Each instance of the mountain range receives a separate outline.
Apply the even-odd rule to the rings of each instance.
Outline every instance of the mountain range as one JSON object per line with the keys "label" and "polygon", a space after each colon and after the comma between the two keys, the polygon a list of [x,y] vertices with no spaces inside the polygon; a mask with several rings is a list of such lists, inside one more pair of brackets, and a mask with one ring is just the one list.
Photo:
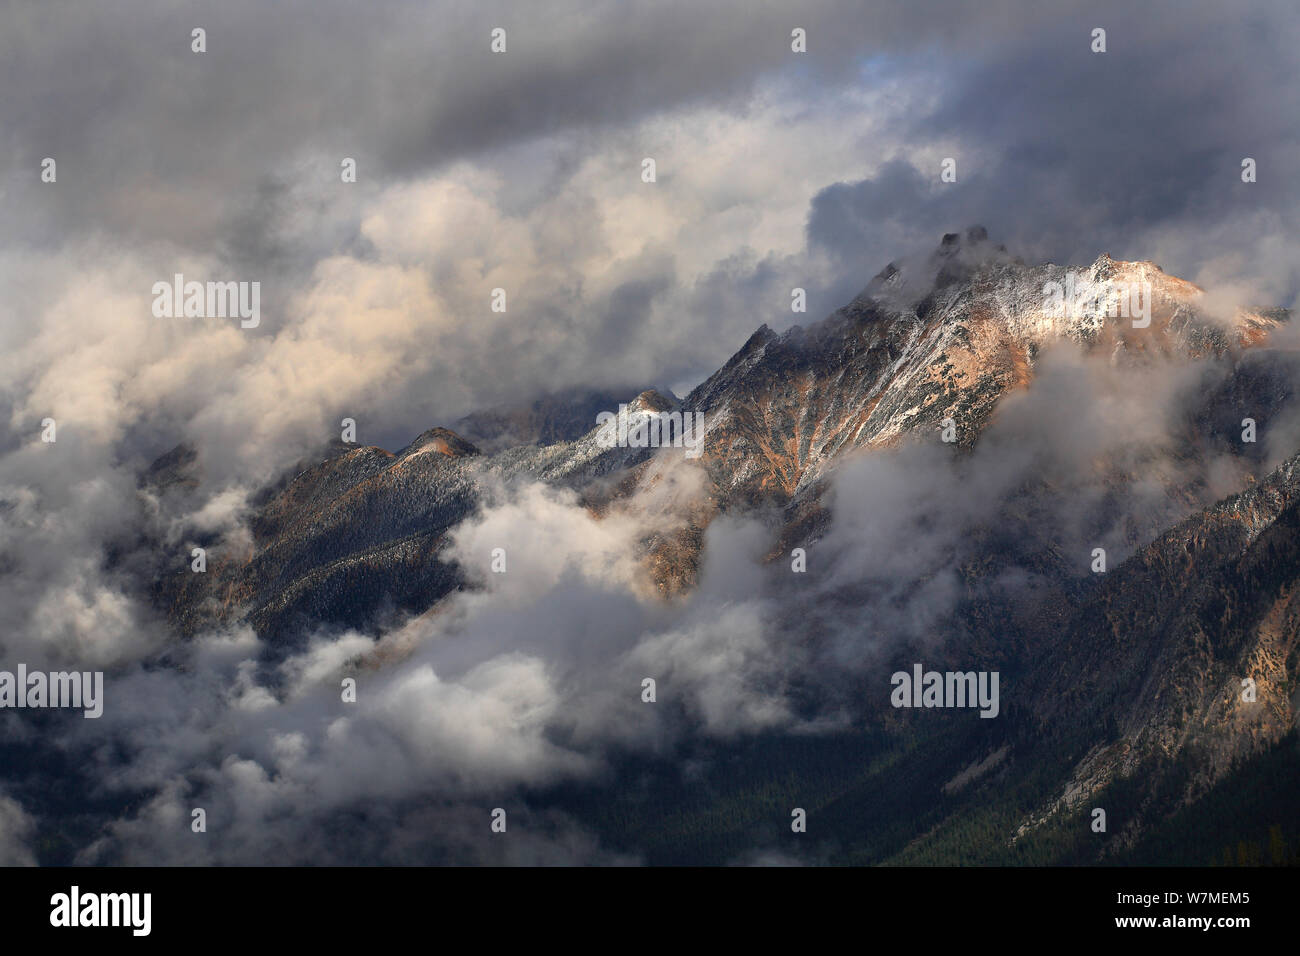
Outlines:
{"label": "mountain range", "polygon": [[[561,489],[597,520],[635,515],[644,527],[636,555],[660,603],[680,607],[702,586],[712,527],[741,520],[762,528],[763,589],[791,647],[786,687],[802,730],[772,728],[721,740],[689,732],[671,753],[619,757],[604,780],[537,787],[529,800],[583,818],[607,845],[657,863],[725,863],[758,852],[825,863],[1118,863],[1295,862],[1300,851],[1296,672],[1300,655],[1300,428],[1290,431],[1300,364],[1285,344],[1291,315],[1261,306],[1221,311],[1201,289],[1150,264],[1099,257],[1086,267],[1023,263],[975,227],[943,238],[931,253],[888,265],[846,306],[808,327],[758,328],[730,359],[683,398],[661,388],[567,391],[434,426],[397,451],[334,442],[252,497],[244,540],[193,535],[184,544],[208,549],[206,573],[158,559],[151,598],[181,637],[241,623],[286,655],[315,635],[354,631],[377,638],[403,622],[433,619],[453,594],[480,587],[492,556],[475,568],[452,555],[457,530],[524,483]],[[940,669],[1000,671],[1003,711],[992,721],[967,712],[902,712],[889,705],[888,675],[918,662]],[[675,448],[606,447],[595,418],[623,403],[631,414],[701,413],[706,427],[702,456],[691,462]],[[1099,290],[1118,283],[1149,289],[1150,324],[1141,328],[1097,299],[1080,309],[1052,312],[1044,288],[1066,282]],[[142,494],[182,500],[202,493],[204,478],[197,454],[181,445],[141,475]],[[813,824],[802,844],[780,821],[791,805],[805,807]],[[682,766],[703,762],[703,779],[685,779]],[[1095,809],[1106,810],[1106,831],[1094,829]],[[1263,438],[1243,441],[1248,418]]]}

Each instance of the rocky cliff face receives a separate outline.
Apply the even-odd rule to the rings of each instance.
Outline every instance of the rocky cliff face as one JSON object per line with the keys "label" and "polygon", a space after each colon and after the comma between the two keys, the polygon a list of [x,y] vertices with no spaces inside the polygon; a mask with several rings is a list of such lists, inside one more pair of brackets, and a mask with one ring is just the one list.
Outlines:
{"label": "rocky cliff face", "polygon": [[[958,444],[973,445],[1004,394],[1027,384],[1033,377],[1036,357],[1045,346],[1063,339],[1122,361],[1139,362],[1154,355],[1193,357],[1224,353],[1258,343],[1279,324],[1279,317],[1243,311],[1222,324],[1197,311],[1202,291],[1146,262],[1117,262],[1104,254],[1085,270],[1048,266],[1029,267],[992,247],[978,227],[962,237],[951,233],[929,259],[903,270],[891,264],[848,306],[808,330],[796,327],[779,336],[763,326],[726,365],[690,394],[685,406],[707,413],[709,424],[708,462],[722,492],[752,499],[767,496],[786,504],[817,483],[838,455],[849,449],[889,447],[911,436],[937,436],[944,419],[952,419]],[[1149,327],[1134,328],[1130,318],[1110,314],[1107,289],[1132,286],[1150,289]],[[1043,290],[1051,282],[1074,290],[1079,304],[1056,314]]]}
{"label": "rocky cliff face", "polygon": [[[1098,798],[1112,782],[1181,760],[1195,770],[1166,798],[1178,806],[1200,797],[1244,759],[1265,751],[1297,728],[1297,674],[1300,662],[1300,455],[1294,456],[1250,488],[1182,522],[1108,574],[1026,676],[1023,700],[1033,724],[1032,748],[1084,751],[1046,811],[1024,823],[1025,829]],[[1130,844],[1150,821],[1143,814],[1121,821],[1120,835]],[[1145,782],[1152,793],[1159,781]]]}

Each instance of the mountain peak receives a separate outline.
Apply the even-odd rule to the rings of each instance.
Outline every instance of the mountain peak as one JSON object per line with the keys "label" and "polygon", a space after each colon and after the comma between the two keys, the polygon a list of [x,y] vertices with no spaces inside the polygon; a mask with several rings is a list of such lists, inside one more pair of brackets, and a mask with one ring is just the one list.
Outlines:
{"label": "mountain peak", "polygon": [[654,387],[640,393],[629,405],[629,411],[636,412],[650,412],[655,413],[674,409],[680,404],[676,398],[665,395]]}
{"label": "mountain peak", "polygon": [[965,281],[971,277],[977,269],[1005,253],[1002,247],[992,247],[989,243],[987,230],[982,225],[972,225],[963,233],[947,233],[943,235],[939,247],[931,254],[928,267],[936,270],[932,288],[939,289]]}
{"label": "mountain peak", "polygon": [[959,248],[975,246],[988,242],[988,231],[983,225],[972,225],[966,229],[964,233],[953,232],[943,234],[937,252],[949,254],[956,252]]}
{"label": "mountain peak", "polygon": [[399,458],[408,458],[431,453],[436,453],[452,458],[466,457],[480,454],[479,449],[452,430],[442,427],[433,427],[424,432],[395,456]]}

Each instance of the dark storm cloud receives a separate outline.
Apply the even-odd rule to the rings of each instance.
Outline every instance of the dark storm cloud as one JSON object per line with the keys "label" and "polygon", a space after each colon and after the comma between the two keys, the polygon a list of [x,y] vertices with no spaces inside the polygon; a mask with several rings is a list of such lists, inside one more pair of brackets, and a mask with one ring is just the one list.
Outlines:
{"label": "dark storm cloud", "polygon": [[[49,241],[66,229],[93,225],[195,239],[231,208],[256,198],[258,184],[294,173],[336,182],[337,165],[293,171],[286,164],[303,149],[358,158],[364,177],[406,177],[495,146],[602,125],[624,125],[692,103],[720,103],[741,109],[757,77],[774,70],[792,69],[811,95],[819,84],[849,81],[860,62],[874,55],[937,44],[951,56],[976,57],[996,46],[1004,21],[1024,29],[1046,16],[1031,5],[995,3],[960,11],[945,3],[913,3],[866,11],[847,1],[779,4],[669,2],[652,4],[329,3],[288,0],[271,6],[255,2],[85,5],[55,3],[7,7],[0,56],[7,95],[0,109],[15,186],[29,186],[42,156],[55,156],[62,166],[61,219],[33,219],[26,224]],[[808,30],[810,54],[793,68],[788,39],[794,25]],[[488,50],[489,31],[498,25],[508,30],[508,54],[494,57]],[[207,30],[207,53],[192,53],[190,31],[197,26]]]}
{"label": "dark storm cloud", "polygon": [[[810,243],[839,257],[846,267],[869,267],[918,244],[932,243],[936,233],[978,222],[1021,255],[1063,262],[1089,261],[1103,250],[1118,258],[1145,259],[1164,253],[1166,270],[1190,276],[1225,249],[1256,254],[1271,232],[1291,245],[1300,192],[1290,171],[1300,166],[1300,141],[1292,118],[1300,112],[1300,85],[1287,81],[1300,67],[1295,11],[1276,4],[1170,6],[1157,4],[1067,15],[1034,31],[1008,30],[1004,44],[981,55],[955,49],[937,69],[941,90],[933,108],[913,117],[898,136],[911,147],[868,179],[829,186],[813,200],[808,229]],[[1286,305],[1297,294],[1296,268],[1270,261],[1251,265],[1261,283]],[[940,183],[938,159],[949,155],[957,160],[957,183]],[[1241,182],[1241,160],[1255,158],[1260,175],[1253,185]],[[1091,52],[1091,29],[1106,28],[1107,52]]]}
{"label": "dark storm cloud", "polygon": [[[48,242],[69,230],[98,224],[133,233],[199,241],[214,225],[231,227],[225,215],[256,197],[260,183],[290,174],[319,176],[322,186],[337,182],[337,164],[293,171],[288,165],[303,150],[358,158],[362,179],[407,177],[484,149],[580,126],[626,124],[691,100],[740,98],[756,76],[788,57],[788,18],[773,8],[736,17],[734,9],[675,3],[634,8],[623,4],[334,3],[284,2],[284,3],[32,5],[7,8],[0,50],[6,98],[0,110],[15,187],[27,196],[42,157],[54,156],[61,166],[60,217],[32,217],[27,226]],[[853,50],[826,29],[817,69],[845,69]],[[498,25],[508,30],[508,54],[494,57],[488,50],[489,31]],[[192,53],[190,34],[195,26],[207,30],[207,53]]]}

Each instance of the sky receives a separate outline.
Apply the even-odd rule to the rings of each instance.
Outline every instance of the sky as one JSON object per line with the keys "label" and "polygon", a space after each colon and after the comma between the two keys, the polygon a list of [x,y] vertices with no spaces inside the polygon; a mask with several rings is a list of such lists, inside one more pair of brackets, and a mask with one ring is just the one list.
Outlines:
{"label": "sky", "polygon": [[[988,3],[540,2],[2,2],[0,16],[0,478],[0,550],[13,567],[0,586],[12,618],[4,649],[30,659],[133,668],[166,643],[166,631],[102,554],[132,532],[137,471],[183,440],[198,449],[209,496],[199,523],[239,522],[247,494],[356,419],[360,442],[396,449],[426,429],[483,408],[571,386],[691,388],[724,362],[764,322],[778,331],[843,306],[885,265],[976,223],[1026,261],[1088,264],[1100,254],[1153,261],[1232,303],[1294,307],[1300,279],[1295,247],[1300,159],[1300,14],[1292,2]],[[507,653],[473,662],[450,684],[419,662],[392,678],[389,708],[360,722],[351,749],[317,730],[311,676],[349,647],[320,645],[295,664],[300,704],[269,706],[255,682],[222,691],[191,726],[173,719],[194,688],[142,669],[131,674],[158,713],[123,716],[123,739],[145,739],[169,724],[167,755],[120,768],[123,780],[158,789],[158,802],[116,831],[113,853],[163,859],[147,817],[182,813],[184,767],[248,818],[242,858],[264,837],[257,813],[314,788],[326,805],[343,806],[359,792],[320,786],[342,749],[375,753],[372,787],[403,798],[414,790],[383,754],[428,753],[452,713],[477,712],[482,741],[446,780],[427,758],[428,779],[450,792],[520,776],[590,772],[588,751],[556,752],[544,732],[560,698],[536,660]],[[731,647],[744,663],[710,659],[718,599],[665,624],[638,603],[631,570],[614,579],[545,581],[532,600],[592,615],[608,601],[629,608],[623,646],[635,662],[641,632],[701,682],[699,721],[721,733],[786,720],[782,707],[753,702],[727,683],[730,667],[780,671],[766,645]],[[261,283],[261,323],[152,315],[153,283],[185,278]],[[521,499],[535,523],[553,519],[561,554],[623,553],[638,529],[573,524],[574,505],[533,490]],[[238,679],[253,636],[207,635],[201,653],[220,687]],[[0,794],[3,858],[29,862],[34,809]],[[555,820],[546,854],[600,855],[583,834]],[[717,553],[761,551],[745,528],[718,528]],[[205,764],[215,726],[252,754]],[[418,833],[425,810],[396,809],[393,827]],[[807,289],[808,315],[790,313],[793,287]],[[40,443],[44,419],[58,422],[58,446]],[[956,182],[940,181],[943,159],[956,160]],[[506,51],[491,51],[492,29],[506,30]],[[1244,158],[1256,160],[1256,182],[1241,181]],[[507,290],[506,312],[490,308],[495,288]],[[791,50],[794,29],[806,30],[806,53]],[[761,606],[741,602],[729,613],[763,615]],[[356,160],[356,182],[341,177],[344,158]],[[41,180],[46,157],[56,160],[56,181]],[[642,181],[644,158],[655,159],[655,182]],[[1095,28],[1105,29],[1106,52],[1093,52]],[[192,50],[193,29],[205,30],[205,51]]]}
{"label": "sky", "polygon": [[[1200,4],[891,4],[619,3],[530,4],[126,3],[106,7],[62,3],[6,5],[0,51],[4,80],[0,271],[10,292],[0,314],[10,444],[47,415],[114,438],[148,417],[151,453],[186,429],[259,460],[350,413],[370,441],[391,447],[477,408],[569,385],[660,385],[686,390],[719,366],[759,324],[791,325],[790,288],[807,288],[810,320],[845,304],[885,263],[977,222],[1027,260],[1089,263],[1100,253],[1153,260],[1172,273],[1280,306],[1294,302],[1298,281],[1288,233],[1298,202],[1290,173],[1297,158],[1297,17],[1288,3]],[[154,321],[148,309],[152,283],[180,271],[201,279],[261,281],[263,322],[255,331],[196,321]],[[939,182],[939,162],[956,159],[957,182]],[[1257,182],[1240,182],[1242,158],[1257,160]],[[490,30],[506,29],[506,53],[490,52]],[[357,183],[341,182],[342,158],[357,160]],[[507,290],[507,312],[490,311],[491,289]],[[57,160],[57,183],[40,181],[43,158]],[[791,52],[793,28],[807,30],[807,53]],[[657,182],[641,182],[642,158],[656,159]],[[193,27],[206,29],[206,53],[191,51]],[[1097,26],[1106,29],[1106,53],[1091,52]]]}

